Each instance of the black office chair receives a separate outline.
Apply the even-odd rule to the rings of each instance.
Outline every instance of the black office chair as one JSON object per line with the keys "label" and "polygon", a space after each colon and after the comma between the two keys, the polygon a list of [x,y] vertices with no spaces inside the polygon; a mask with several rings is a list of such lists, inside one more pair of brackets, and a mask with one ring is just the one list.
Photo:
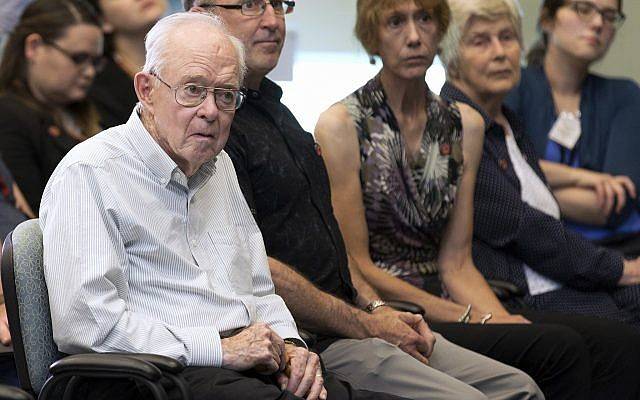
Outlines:
{"label": "black office chair", "polygon": [[0,385],[0,400],[34,400],[33,396],[22,390],[18,388],[10,386],[4,385]]}
{"label": "black office chair", "polygon": [[[192,398],[185,381],[177,374],[185,368],[181,363],[173,359],[157,355],[139,354],[82,354],[66,356],[58,351],[53,339],[47,288],[44,278],[42,256],[43,252],[42,235],[37,219],[22,222],[9,234],[4,243],[2,251],[1,276],[13,345],[16,367],[21,388],[38,399],[45,400],[50,396],[59,384],[65,384],[65,398],[71,399],[81,380],[89,378],[124,379],[134,381],[147,388],[155,400],[167,400],[165,385],[169,382],[181,393],[183,399],[188,400]],[[32,397],[7,397],[11,399],[29,399]],[[13,393],[10,388],[5,393]]]}

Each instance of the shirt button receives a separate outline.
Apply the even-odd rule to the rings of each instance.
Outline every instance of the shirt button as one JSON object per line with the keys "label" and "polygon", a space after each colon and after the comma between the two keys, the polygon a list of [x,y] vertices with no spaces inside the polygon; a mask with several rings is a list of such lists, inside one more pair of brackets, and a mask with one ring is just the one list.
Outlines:
{"label": "shirt button", "polygon": [[500,159],[498,162],[500,168],[504,171],[506,171],[508,168],[508,163],[506,159]]}

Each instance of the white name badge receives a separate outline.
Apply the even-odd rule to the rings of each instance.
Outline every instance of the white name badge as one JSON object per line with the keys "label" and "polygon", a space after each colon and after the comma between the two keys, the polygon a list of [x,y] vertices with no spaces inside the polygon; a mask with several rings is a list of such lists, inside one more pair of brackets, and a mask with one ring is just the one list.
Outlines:
{"label": "white name badge", "polygon": [[533,270],[525,264],[524,269],[526,279],[530,294],[533,296],[542,294],[556,290],[562,288],[562,284],[559,283]]}
{"label": "white name badge", "polygon": [[581,135],[580,113],[561,112],[551,129],[549,133],[549,139],[572,151]]}

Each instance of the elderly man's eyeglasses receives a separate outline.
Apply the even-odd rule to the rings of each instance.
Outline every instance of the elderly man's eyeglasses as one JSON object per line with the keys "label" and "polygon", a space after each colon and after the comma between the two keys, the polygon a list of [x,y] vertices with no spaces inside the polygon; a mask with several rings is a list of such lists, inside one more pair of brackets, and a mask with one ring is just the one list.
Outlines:
{"label": "elderly man's eyeglasses", "polygon": [[94,56],[90,54],[83,52],[76,52],[78,53],[71,52],[61,47],[55,43],[51,41],[47,40],[42,40],[45,44],[55,49],[64,55],[68,58],[77,66],[86,67],[92,65],[96,72],[101,72],[105,65],[106,59],[102,56]]}
{"label": "elderly man's eyeglasses", "polygon": [[238,109],[244,101],[245,96],[241,89],[221,88],[209,87],[192,84],[186,84],[175,87],[173,87],[160,78],[157,74],[153,74],[158,80],[174,92],[174,96],[177,103],[182,106],[190,108],[198,106],[204,102],[209,92],[213,93],[215,103],[218,109],[224,111],[233,111]]}
{"label": "elderly man's eyeglasses", "polygon": [[212,3],[208,4],[204,3],[199,6],[204,8],[211,7],[219,7],[229,9],[239,9],[244,16],[258,16],[263,15],[266,10],[267,4],[270,4],[273,8],[275,14],[280,15],[290,14],[294,11],[295,1],[271,0],[245,0],[238,4],[218,4]]}
{"label": "elderly man's eyeglasses", "polygon": [[601,16],[604,24],[619,28],[624,23],[626,16],[621,12],[617,10],[608,8],[602,9],[595,5],[594,3],[586,1],[574,1],[567,5],[585,22],[591,22],[598,12]]}

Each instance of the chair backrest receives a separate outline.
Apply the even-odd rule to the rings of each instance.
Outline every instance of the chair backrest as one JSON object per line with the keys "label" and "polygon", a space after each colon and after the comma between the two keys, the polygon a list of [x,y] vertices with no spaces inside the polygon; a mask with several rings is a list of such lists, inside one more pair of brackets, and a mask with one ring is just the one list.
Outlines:
{"label": "chair backrest", "polygon": [[1,272],[2,282],[13,345],[15,362],[21,387],[34,395],[39,393],[49,373],[49,366],[62,356],[53,340],[48,294],[43,269],[43,253],[42,234],[38,219],[32,219],[17,226],[4,242],[2,251]]}

